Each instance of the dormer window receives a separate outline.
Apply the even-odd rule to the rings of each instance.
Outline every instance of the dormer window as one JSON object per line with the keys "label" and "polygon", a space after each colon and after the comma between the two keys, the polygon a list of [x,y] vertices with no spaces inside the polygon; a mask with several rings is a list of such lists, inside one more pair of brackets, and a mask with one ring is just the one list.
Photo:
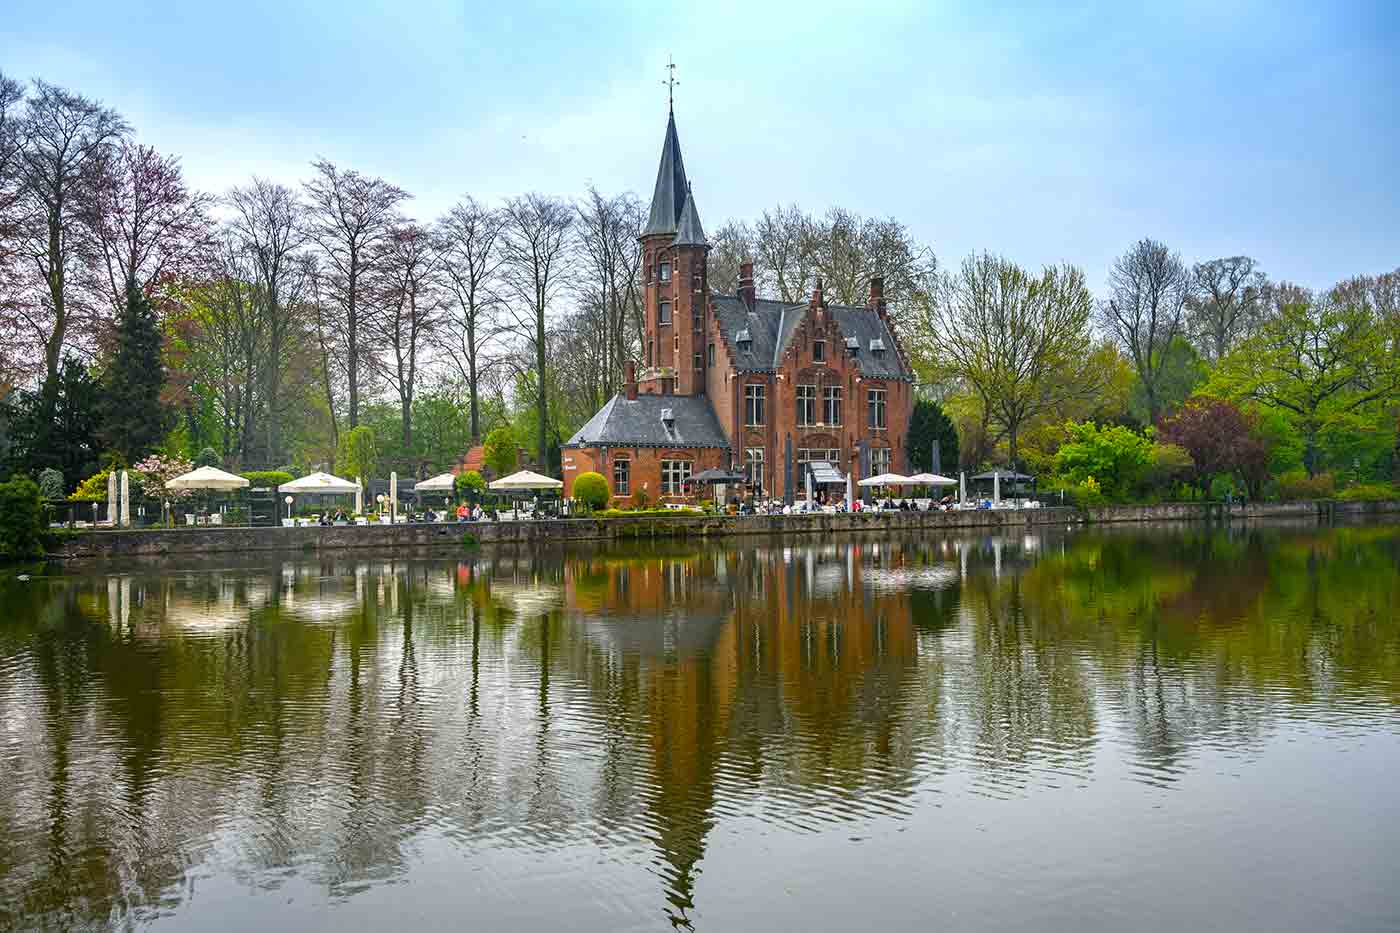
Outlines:
{"label": "dormer window", "polygon": [[853,337],[849,337],[846,341],[846,347],[849,353],[853,356],[858,355],[859,349],[859,342],[857,338]]}
{"label": "dormer window", "polygon": [[747,350],[751,344],[752,340],[751,334],[748,329],[741,329],[736,335],[736,342],[741,349]]}
{"label": "dormer window", "polygon": [[658,320],[659,324],[666,325],[670,324],[672,319],[671,314],[671,302],[668,300],[661,300],[658,305]]}
{"label": "dormer window", "polygon": [[825,340],[817,340],[813,342],[812,353],[812,357],[815,362],[823,362],[825,359]]}
{"label": "dormer window", "polygon": [[885,350],[885,346],[882,338],[873,338],[870,343],[870,349],[873,355],[878,358],[883,356]]}
{"label": "dormer window", "polygon": [[671,263],[668,261],[662,261],[659,265],[658,276],[661,283],[667,283],[671,281]]}

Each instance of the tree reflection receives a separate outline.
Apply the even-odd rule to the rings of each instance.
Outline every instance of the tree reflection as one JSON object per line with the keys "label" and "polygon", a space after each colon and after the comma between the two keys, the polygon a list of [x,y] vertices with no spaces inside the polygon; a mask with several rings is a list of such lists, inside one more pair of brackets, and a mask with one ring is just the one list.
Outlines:
{"label": "tree reflection", "polygon": [[248,563],[224,571],[180,573],[137,567],[106,575],[0,582],[12,620],[0,628],[0,750],[14,791],[0,797],[0,927],[73,926],[179,909],[192,871],[225,871],[251,887],[277,887],[291,869],[339,898],[413,871],[424,834],[444,835],[465,852],[547,853],[579,841],[618,853],[649,849],[665,916],[685,928],[697,917],[696,886],[716,827],[739,814],[796,828],[908,815],[952,774],[992,797],[1020,796],[1036,784],[1090,785],[1100,756],[1121,757],[1131,778],[1170,788],[1204,750],[1255,748],[1291,718],[1394,722],[1400,694],[1400,537],[1393,528],[1288,530],[1245,528],[910,539],[872,536],[846,541],[493,553],[459,561],[344,558]]}

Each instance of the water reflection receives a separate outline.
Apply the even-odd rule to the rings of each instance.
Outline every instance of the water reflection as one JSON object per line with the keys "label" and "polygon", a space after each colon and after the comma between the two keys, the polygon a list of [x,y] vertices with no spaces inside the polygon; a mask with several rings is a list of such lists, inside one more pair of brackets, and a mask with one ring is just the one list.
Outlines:
{"label": "water reflection", "polygon": [[[502,873],[519,858],[554,858],[560,884],[584,891],[601,875],[618,883],[597,925],[695,925],[706,909],[698,884],[720,829],[756,844],[771,828],[808,833],[913,819],[951,795],[1011,802],[1049,789],[1112,797],[1124,783],[1172,791],[1204,754],[1261,755],[1271,735],[1301,724],[1340,735],[1395,731],[1400,697],[1400,535],[1392,528],[1059,534],[505,554],[450,561],[337,558],[178,571],[147,569],[0,583],[10,619],[0,626],[0,752],[8,792],[0,796],[0,925],[16,928],[197,919],[204,884],[229,884],[246,900],[270,891],[318,889],[339,904],[393,882],[471,865]],[[500,874],[469,884],[476,916],[507,921],[515,878]],[[563,900],[533,908],[562,922],[580,906]],[[463,889],[422,909],[456,915]]]}

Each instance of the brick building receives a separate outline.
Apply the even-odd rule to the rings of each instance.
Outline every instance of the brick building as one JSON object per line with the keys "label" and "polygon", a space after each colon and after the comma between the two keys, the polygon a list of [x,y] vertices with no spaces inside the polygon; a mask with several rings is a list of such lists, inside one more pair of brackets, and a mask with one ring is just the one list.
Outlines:
{"label": "brick building", "polygon": [[642,370],[630,363],[625,387],[563,445],[565,495],[571,495],[573,477],[588,470],[607,477],[615,499],[634,502],[643,494],[648,502],[686,500],[685,479],[710,467],[743,472],[754,489],[790,501],[804,494],[804,463],[824,460],[859,477],[906,469],[906,434],[912,407],[912,373],[889,319],[880,277],[871,279],[868,305],[856,308],[827,302],[819,280],[806,303],[790,303],[758,297],[751,263],[744,262],[736,295],[712,293],[707,280],[708,246],[685,171],[673,113],[669,117],[648,222],[641,235],[645,320]]}

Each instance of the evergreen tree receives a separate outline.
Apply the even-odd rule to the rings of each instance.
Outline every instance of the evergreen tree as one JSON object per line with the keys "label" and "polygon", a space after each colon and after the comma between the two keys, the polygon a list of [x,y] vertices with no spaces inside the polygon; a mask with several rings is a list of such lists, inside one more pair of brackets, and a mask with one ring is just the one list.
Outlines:
{"label": "evergreen tree", "polygon": [[955,426],[938,403],[928,399],[917,399],[911,414],[906,448],[912,472],[932,471],[932,441],[939,440],[940,448],[941,471],[944,476],[957,469],[959,461],[959,442]]}
{"label": "evergreen tree", "polygon": [[118,325],[115,352],[103,380],[104,402],[103,439],[109,448],[119,453],[125,462],[134,463],[159,445],[166,432],[168,419],[160,397],[165,381],[161,336],[154,309],[140,288],[128,282],[126,305]]}
{"label": "evergreen tree", "polygon": [[99,418],[99,390],[85,366],[74,358],[64,360],[58,382],[31,393],[25,392],[14,393],[5,403],[5,417],[9,424],[8,446],[0,474],[16,473],[34,476],[47,467],[57,470],[67,477],[90,476],[99,466],[99,451],[96,440]]}

